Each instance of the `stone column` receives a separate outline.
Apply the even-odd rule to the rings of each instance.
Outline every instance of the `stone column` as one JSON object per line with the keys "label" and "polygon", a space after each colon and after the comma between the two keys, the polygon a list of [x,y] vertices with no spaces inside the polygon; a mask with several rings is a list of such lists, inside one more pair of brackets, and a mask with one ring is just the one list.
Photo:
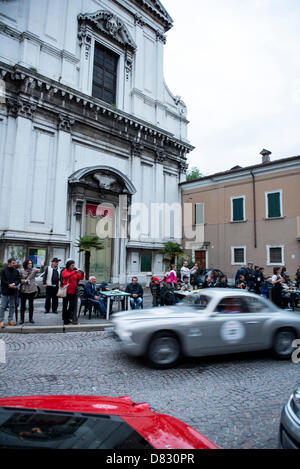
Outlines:
{"label": "stone column", "polygon": [[1,228],[8,228],[9,218],[10,205],[6,202],[10,200],[12,188],[11,183],[13,171],[12,163],[14,159],[15,146],[16,140],[16,121],[15,117],[10,114],[10,109],[8,106],[8,115],[7,122],[6,137],[3,155],[1,158],[2,162],[1,166],[0,181],[0,224]]}
{"label": "stone column", "polygon": [[[71,129],[75,122],[75,120],[67,115],[59,114],[58,119],[58,141],[57,146],[56,169],[55,183],[54,206],[53,232],[57,234],[65,234],[67,229],[67,219],[68,197],[68,179],[71,175],[72,169],[69,156],[70,154],[72,141],[71,138]],[[71,215],[73,218],[73,213]]]}
{"label": "stone column", "polygon": [[112,272],[112,283],[119,283],[120,269],[120,228],[119,226],[120,210],[118,205],[116,208],[115,216],[116,218],[116,222],[115,238],[113,241],[113,253]]}

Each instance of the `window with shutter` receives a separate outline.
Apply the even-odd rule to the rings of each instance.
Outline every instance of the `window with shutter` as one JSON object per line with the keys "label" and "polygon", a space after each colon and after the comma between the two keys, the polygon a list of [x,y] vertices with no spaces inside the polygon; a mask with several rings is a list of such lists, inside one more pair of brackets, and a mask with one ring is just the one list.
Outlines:
{"label": "window with shutter", "polygon": [[281,193],[279,192],[276,192],[272,193],[268,193],[267,196],[268,206],[268,210],[267,217],[270,218],[278,218],[282,216],[281,209]]}
{"label": "window with shutter", "polygon": [[239,221],[243,221],[245,220],[244,207],[244,197],[240,197],[242,198],[233,198],[232,201],[232,221],[235,222]]}
{"label": "window with shutter", "polygon": [[141,272],[151,272],[152,270],[152,254],[148,253],[143,253],[141,257]]}
{"label": "window with shutter", "polygon": [[116,91],[117,77],[118,55],[101,46],[100,44],[96,43],[95,46],[94,65],[93,78],[93,88],[92,95],[97,98],[110,104],[116,104]]}

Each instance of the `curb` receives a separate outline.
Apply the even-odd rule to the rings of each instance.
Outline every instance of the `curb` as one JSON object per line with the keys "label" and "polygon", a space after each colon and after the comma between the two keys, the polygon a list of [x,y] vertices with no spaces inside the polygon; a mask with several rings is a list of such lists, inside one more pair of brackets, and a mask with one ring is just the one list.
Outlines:
{"label": "curb", "polygon": [[43,334],[66,333],[91,332],[95,332],[104,331],[109,328],[112,327],[112,323],[106,323],[108,324],[96,325],[98,324],[92,325],[81,325],[75,326],[77,325],[63,326],[39,326],[31,327],[27,326],[23,327],[16,327],[18,326],[12,327],[8,326],[0,330],[0,335],[2,333],[7,334],[11,333],[12,334]]}

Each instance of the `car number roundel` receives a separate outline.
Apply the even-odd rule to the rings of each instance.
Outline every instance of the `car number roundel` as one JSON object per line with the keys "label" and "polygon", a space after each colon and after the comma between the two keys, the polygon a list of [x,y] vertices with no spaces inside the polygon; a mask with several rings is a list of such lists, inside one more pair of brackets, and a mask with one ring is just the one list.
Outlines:
{"label": "car number roundel", "polygon": [[245,329],[242,323],[238,321],[234,320],[229,320],[231,321],[227,321],[222,325],[221,332],[221,336],[224,341],[228,343],[235,343],[241,341],[245,336]]}

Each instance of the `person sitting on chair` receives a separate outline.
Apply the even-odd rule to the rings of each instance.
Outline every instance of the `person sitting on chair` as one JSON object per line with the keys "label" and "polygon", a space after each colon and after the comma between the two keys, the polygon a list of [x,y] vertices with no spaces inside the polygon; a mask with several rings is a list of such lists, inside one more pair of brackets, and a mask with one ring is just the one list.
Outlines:
{"label": "person sitting on chair", "polygon": [[105,316],[106,314],[106,309],[103,298],[101,298],[96,287],[96,278],[97,277],[91,276],[86,284],[84,288],[84,298],[88,299],[91,303],[97,305],[99,308],[101,315]]}
{"label": "person sitting on chair", "polygon": [[126,293],[128,293],[131,295],[130,300],[131,307],[133,310],[142,308],[143,298],[143,294],[144,294],[142,286],[138,283],[138,279],[137,277],[133,277],[132,279],[132,283],[127,285],[126,289]]}

